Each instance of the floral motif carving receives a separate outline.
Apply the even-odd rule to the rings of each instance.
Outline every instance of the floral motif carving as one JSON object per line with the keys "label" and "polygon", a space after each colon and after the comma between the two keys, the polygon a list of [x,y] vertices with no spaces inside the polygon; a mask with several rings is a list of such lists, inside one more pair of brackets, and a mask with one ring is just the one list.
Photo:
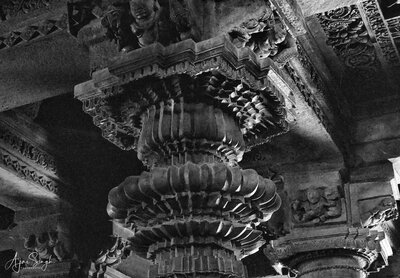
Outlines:
{"label": "floral motif carving", "polygon": [[[332,127],[325,114],[319,105],[315,97],[310,90],[304,83],[301,78],[296,72],[290,64],[286,64],[284,67],[289,75],[292,79],[296,85],[296,86],[304,98],[305,100],[310,106],[313,110],[316,115],[323,125],[328,131],[332,131]],[[318,84],[322,84],[322,81],[321,83]]]}
{"label": "floral motif carving", "polygon": [[376,40],[382,50],[384,56],[387,62],[391,64],[398,64],[400,61],[394,45],[393,44],[390,36],[396,33],[394,29],[392,29],[390,25],[386,26],[384,21],[379,10],[377,2],[374,0],[362,1],[362,6],[369,23],[375,34]]}
{"label": "floral motif carving", "polygon": [[356,6],[352,5],[323,13],[318,15],[322,27],[327,34],[327,44],[331,46],[339,57],[342,59],[345,65],[351,68],[366,67],[368,68],[373,67],[378,63],[375,50],[365,25]]}
{"label": "floral motif carving", "polygon": [[319,188],[311,187],[306,190],[301,192],[299,198],[294,201],[291,205],[293,216],[294,221],[298,223],[305,223],[309,222],[316,223],[320,223],[324,222],[329,219],[334,218],[340,217],[342,213],[342,206],[340,196],[337,187],[333,187]]}
{"label": "floral motif carving", "polygon": [[0,125],[0,163],[21,177],[42,187],[56,194],[60,194],[59,187],[61,183],[57,177],[57,170],[54,157],[27,142],[4,127]]}
{"label": "floral motif carving", "polygon": [[356,5],[345,7],[319,14],[318,17],[321,25],[327,36],[327,44],[331,46],[333,50],[345,66],[345,74],[352,77],[346,80],[349,84],[356,80],[359,85],[355,90],[358,91],[378,89],[384,86],[386,78],[383,72],[381,62],[376,51],[375,40],[371,38],[361,15],[362,11],[358,9]]}
{"label": "floral motif carving", "polygon": [[7,145],[25,157],[31,160],[37,164],[50,171],[54,173],[57,171],[55,161],[53,157],[46,153],[33,146],[19,137],[7,130],[0,126],[0,142]]}

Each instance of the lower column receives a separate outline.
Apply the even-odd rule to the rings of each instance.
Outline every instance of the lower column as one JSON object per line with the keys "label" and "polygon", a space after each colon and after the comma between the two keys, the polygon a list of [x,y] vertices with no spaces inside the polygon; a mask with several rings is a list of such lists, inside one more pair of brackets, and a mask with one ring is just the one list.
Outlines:
{"label": "lower column", "polygon": [[307,278],[340,278],[344,277],[351,278],[362,278],[367,277],[367,273],[365,269],[368,268],[369,262],[368,258],[349,250],[333,250],[335,249],[322,252],[313,252],[297,255],[291,262],[291,266],[297,275],[296,277]]}
{"label": "lower column", "polygon": [[391,245],[385,233],[384,224],[397,216],[396,196],[389,181],[378,182],[374,181],[350,182],[343,184],[340,173],[337,169],[326,169],[318,171],[314,170],[284,175],[284,191],[280,193],[283,201],[281,211],[276,213],[267,224],[269,230],[274,232],[274,238],[264,251],[278,273],[291,275],[288,277],[305,278],[337,278],[341,277],[360,278],[367,277],[369,273],[377,272],[388,264],[388,257],[392,255]]}

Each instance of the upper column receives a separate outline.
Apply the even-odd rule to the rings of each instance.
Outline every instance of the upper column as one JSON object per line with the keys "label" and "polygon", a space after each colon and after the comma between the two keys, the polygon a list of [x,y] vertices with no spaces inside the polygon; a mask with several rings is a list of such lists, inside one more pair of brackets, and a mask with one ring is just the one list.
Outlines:
{"label": "upper column", "polygon": [[[267,221],[280,206],[281,200],[272,181],[259,175],[253,170],[242,170],[238,165],[245,151],[287,131],[294,118],[292,114],[293,94],[275,60],[283,61],[294,51],[293,41],[273,7],[263,1],[202,1],[200,6],[198,1],[135,1],[112,2],[108,7],[87,7],[77,2],[70,5],[70,29],[89,46],[93,71],[92,80],[75,86],[75,96],[83,102],[84,111],[93,117],[94,124],[101,128],[104,137],[124,150],[136,150],[139,158],[150,169],[139,176],[130,177],[109,192],[108,213],[122,229],[134,231],[122,235],[129,243],[129,248],[141,256],[152,260],[156,263],[149,273],[149,277],[176,277],[183,274],[192,277],[247,277],[240,259],[257,251],[264,242],[261,231],[257,229],[259,223]],[[80,29],[79,15],[86,11],[100,18]],[[113,40],[116,44],[106,41],[104,35]]]}

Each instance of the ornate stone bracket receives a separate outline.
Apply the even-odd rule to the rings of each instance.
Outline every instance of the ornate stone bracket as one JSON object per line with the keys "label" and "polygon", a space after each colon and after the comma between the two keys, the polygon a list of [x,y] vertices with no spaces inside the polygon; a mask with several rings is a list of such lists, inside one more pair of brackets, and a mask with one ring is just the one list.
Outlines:
{"label": "ornate stone bracket", "polygon": [[[169,83],[153,83],[152,86],[174,86],[171,77],[175,75],[180,75],[184,78],[194,77],[199,73],[217,70],[223,75],[223,79],[212,81],[211,85],[217,87],[206,93],[217,99],[237,117],[242,124],[241,128],[246,140],[252,145],[260,144],[271,137],[286,131],[289,122],[293,120],[293,115],[285,116],[292,100],[290,93],[290,88],[279,74],[280,70],[273,64],[271,60],[263,59],[260,65],[255,54],[247,49],[238,50],[225,36],[198,43],[188,40],[166,48],[156,44],[125,55],[107,69],[94,73],[93,80],[76,87],[76,95],[84,104],[84,110],[94,117],[94,123],[102,129],[104,137],[123,149],[134,149],[137,143],[134,138],[138,136],[139,127],[129,127],[124,121],[124,115],[112,115],[108,102],[113,99],[117,100],[119,95],[130,89],[129,83],[138,82],[147,78],[170,79]],[[148,91],[138,93],[147,98],[147,105],[157,102],[157,98],[153,100],[151,94],[154,89],[144,89]],[[263,102],[270,102],[274,107],[270,112],[270,120],[266,121],[262,120],[262,114],[267,112],[267,108]],[[173,98],[178,97],[185,88],[176,87],[179,91],[170,90]],[[253,134],[256,129],[265,131],[261,137],[255,138]],[[223,83],[231,87],[217,88],[223,81],[231,83]],[[248,114],[253,115],[252,120],[243,121]],[[242,85],[232,80],[242,79]],[[248,92],[244,95],[239,91]],[[250,83],[254,89],[249,88]],[[124,60],[133,62],[125,63]],[[123,109],[130,109],[134,108],[127,107]]]}

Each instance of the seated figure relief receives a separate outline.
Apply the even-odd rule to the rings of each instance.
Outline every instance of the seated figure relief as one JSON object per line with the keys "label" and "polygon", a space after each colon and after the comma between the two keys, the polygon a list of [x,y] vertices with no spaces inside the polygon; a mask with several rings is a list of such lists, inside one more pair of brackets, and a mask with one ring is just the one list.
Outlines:
{"label": "seated figure relief", "polygon": [[319,188],[311,187],[305,191],[301,192],[300,197],[294,201],[291,205],[292,212],[294,221],[298,223],[320,223],[324,222],[329,219],[340,217],[342,213],[342,208],[341,204],[340,195],[336,187]]}

